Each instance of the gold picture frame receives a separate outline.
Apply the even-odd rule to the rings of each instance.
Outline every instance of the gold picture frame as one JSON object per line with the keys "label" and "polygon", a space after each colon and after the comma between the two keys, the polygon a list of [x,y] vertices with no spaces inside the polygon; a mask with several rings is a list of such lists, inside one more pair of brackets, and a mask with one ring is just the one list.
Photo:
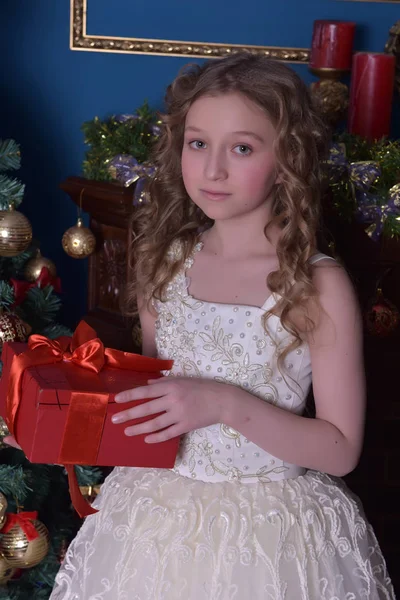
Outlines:
{"label": "gold picture frame", "polygon": [[248,45],[169,40],[136,38],[124,38],[120,37],[92,35],[87,33],[87,22],[88,0],[70,0],[70,49],[78,51],[107,52],[134,54],[148,54],[166,56],[207,58],[218,58],[242,51],[254,54],[261,54],[280,61],[295,63],[309,63],[310,49],[304,48]]}

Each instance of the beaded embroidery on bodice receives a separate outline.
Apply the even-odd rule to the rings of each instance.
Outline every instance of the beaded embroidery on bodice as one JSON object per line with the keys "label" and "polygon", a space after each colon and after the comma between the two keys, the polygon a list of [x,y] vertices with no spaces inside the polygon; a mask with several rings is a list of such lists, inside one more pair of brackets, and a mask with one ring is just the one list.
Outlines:
{"label": "beaded embroidery on bodice", "polygon": [[[287,355],[285,362],[285,373],[278,370],[277,357],[282,348],[293,340],[276,316],[271,316],[268,322],[270,334],[266,332],[262,324],[262,315],[275,304],[277,298],[271,295],[262,307],[214,303],[198,300],[189,294],[186,272],[193,265],[195,254],[202,249],[203,243],[199,242],[179,273],[168,285],[165,301],[153,300],[158,316],[156,322],[156,341],[159,358],[174,359],[174,366],[168,374],[179,377],[194,377],[209,378],[219,382],[238,386],[266,401],[297,414],[302,414],[311,381],[311,369],[309,349],[305,343]],[[288,464],[267,453],[233,429],[222,424],[218,424],[193,431],[183,437],[175,469],[179,474],[205,481],[217,481],[236,480],[242,482],[267,482],[294,477],[305,472],[303,468]],[[176,246],[170,252],[180,252],[180,248]]]}

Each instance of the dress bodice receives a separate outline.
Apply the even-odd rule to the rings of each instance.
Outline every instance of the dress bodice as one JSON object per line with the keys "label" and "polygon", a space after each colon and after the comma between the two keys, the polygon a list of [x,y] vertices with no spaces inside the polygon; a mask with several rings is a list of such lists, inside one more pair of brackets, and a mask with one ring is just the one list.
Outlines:
{"label": "dress bodice", "polygon": [[[293,338],[282,326],[280,319],[273,315],[268,318],[268,334],[263,326],[262,317],[279,299],[271,294],[262,307],[216,303],[198,300],[189,294],[187,273],[203,245],[199,242],[181,270],[169,284],[164,301],[153,300],[158,314],[156,322],[156,341],[159,358],[174,359],[173,369],[167,373],[177,377],[197,377],[213,379],[218,382],[239,386],[265,401],[297,414],[303,413],[311,381],[311,368],[309,348],[305,343],[288,353],[285,359],[284,369],[280,370],[277,359],[283,348],[291,343]],[[304,473],[304,469],[284,462],[264,451],[238,432],[223,424],[216,424],[211,426],[193,431],[183,437],[175,469],[180,474],[207,481],[239,480],[244,483],[259,481],[266,482],[295,476]]]}

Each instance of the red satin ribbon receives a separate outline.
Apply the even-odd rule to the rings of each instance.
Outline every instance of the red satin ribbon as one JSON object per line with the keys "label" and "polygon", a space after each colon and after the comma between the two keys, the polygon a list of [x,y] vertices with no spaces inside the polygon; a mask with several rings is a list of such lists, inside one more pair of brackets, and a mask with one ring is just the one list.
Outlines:
{"label": "red satin ribbon", "polygon": [[[113,349],[105,348],[95,331],[86,322],[81,321],[72,338],[64,336],[51,340],[38,334],[30,335],[28,342],[28,350],[13,358],[10,373],[7,400],[7,412],[6,423],[11,434],[18,440],[16,433],[18,411],[22,397],[22,380],[25,369],[29,367],[66,361],[71,362],[87,371],[79,377],[78,373],[80,391],[72,391],[58,462],[70,464],[95,464],[101,439],[110,394],[105,391],[97,375],[105,366],[142,372],[158,372],[171,369],[174,361],[161,360],[128,353]],[[74,469],[67,469],[72,500],[80,493]],[[82,517],[97,512],[85,503],[89,509],[82,513],[82,506],[78,509],[74,501],[75,508]]]}
{"label": "red satin ribbon", "polygon": [[33,512],[21,512],[16,514],[12,513],[7,513],[7,519],[5,524],[2,529],[2,533],[7,533],[16,525],[20,526],[25,534],[28,541],[32,541],[40,536],[34,525],[31,521],[37,519],[38,515],[37,510]]}

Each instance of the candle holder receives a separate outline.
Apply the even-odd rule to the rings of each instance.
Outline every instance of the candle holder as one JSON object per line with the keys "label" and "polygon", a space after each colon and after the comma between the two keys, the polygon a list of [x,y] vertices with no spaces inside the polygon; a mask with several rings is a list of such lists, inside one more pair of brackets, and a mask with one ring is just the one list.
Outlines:
{"label": "candle holder", "polygon": [[311,84],[311,92],[314,99],[318,105],[323,116],[332,128],[335,128],[341,120],[345,119],[349,105],[349,90],[347,85],[339,80],[349,71],[332,68],[322,68],[310,68],[311,72],[320,78],[320,80]]}
{"label": "candle holder", "polygon": [[352,22],[332,20],[315,20],[313,27],[312,45],[309,66],[311,71],[321,79],[311,85],[311,91],[323,115],[331,126],[335,127],[345,116],[349,105],[349,88],[339,80],[351,70],[353,42],[356,24]]}

